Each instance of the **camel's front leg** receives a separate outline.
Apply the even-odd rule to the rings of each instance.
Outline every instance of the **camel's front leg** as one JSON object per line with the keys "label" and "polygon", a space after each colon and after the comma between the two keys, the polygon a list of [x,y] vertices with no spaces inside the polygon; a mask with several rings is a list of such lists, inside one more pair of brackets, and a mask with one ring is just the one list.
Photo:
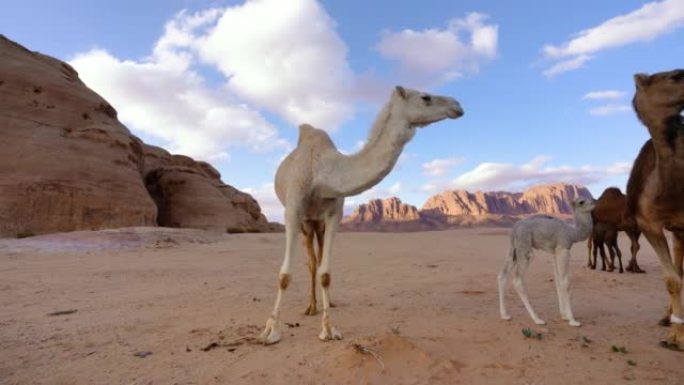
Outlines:
{"label": "camel's front leg", "polygon": [[261,341],[266,345],[275,343],[280,340],[279,323],[280,308],[283,295],[289,284],[291,276],[290,271],[291,257],[294,253],[296,245],[296,239],[300,226],[300,219],[296,210],[286,210],[286,222],[285,226],[286,240],[286,247],[284,260],[280,270],[278,291],[276,301],[271,315],[267,320],[265,328],[260,336]]}
{"label": "camel's front leg", "polygon": [[322,291],[323,312],[322,323],[322,330],[318,338],[324,341],[329,340],[342,339],[342,335],[332,324],[330,317],[330,298],[329,289],[331,281],[331,276],[329,267],[332,251],[332,246],[342,214],[343,201],[332,213],[325,218],[325,229],[322,258],[319,268],[319,279]]}
{"label": "camel's front leg", "polygon": [[566,249],[558,253],[558,273],[560,280],[560,284],[559,286],[561,290],[560,296],[563,297],[564,314],[571,326],[581,326],[581,323],[575,319],[571,307],[571,296],[569,270],[570,250]]}
{"label": "camel's front leg", "polygon": [[[684,317],[682,313],[681,295],[682,285],[682,280],[679,266],[674,265],[671,258],[667,240],[662,231],[656,231],[653,229],[647,229],[651,231],[644,231],[644,234],[658,256],[664,276],[666,287],[670,295],[670,315],[671,333],[667,343],[672,346],[680,348],[680,344],[684,343]],[[681,245],[682,239],[674,233],[675,251],[682,250],[677,244]]]}

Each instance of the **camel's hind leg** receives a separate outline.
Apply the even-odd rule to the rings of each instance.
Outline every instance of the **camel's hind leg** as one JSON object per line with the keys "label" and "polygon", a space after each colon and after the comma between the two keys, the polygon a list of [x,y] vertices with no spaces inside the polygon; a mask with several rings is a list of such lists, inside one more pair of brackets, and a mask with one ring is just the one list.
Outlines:
{"label": "camel's hind leg", "polygon": [[505,297],[504,293],[507,285],[508,279],[512,270],[516,267],[517,260],[515,247],[511,246],[509,253],[505,259],[504,264],[502,268],[497,277],[498,287],[499,301],[500,315],[502,319],[510,321],[511,317],[507,311],[505,304]]}
{"label": "camel's hind leg", "polygon": [[592,260],[593,240],[593,235],[590,235],[587,241],[588,254],[588,258],[587,267],[592,268]]}
{"label": "camel's hind leg", "polygon": [[342,335],[332,324],[330,320],[330,300],[329,289],[331,281],[331,276],[329,271],[329,267],[332,251],[332,246],[342,214],[344,201],[340,200],[332,211],[325,216],[325,226],[323,247],[323,251],[319,269],[320,282],[322,291],[323,312],[322,323],[322,330],[319,336],[320,340],[337,340],[342,339]]}
{"label": "camel's hind leg", "polygon": [[615,258],[617,257],[619,265],[619,274],[624,272],[622,261],[622,254],[618,244],[618,233],[616,229],[615,231],[611,233],[607,240],[607,244],[610,255],[610,262],[613,269],[615,268]]}
{"label": "camel's hind leg", "polygon": [[541,325],[545,324],[545,321],[538,317],[538,316],[532,307],[527,296],[526,283],[526,272],[533,255],[531,247],[516,247],[518,253],[517,258],[516,269],[514,269],[514,276],[513,281],[514,287],[524,305],[530,316],[536,324]]}
{"label": "camel's hind leg", "polygon": [[305,221],[302,225],[303,242],[308,255],[307,265],[310,272],[310,287],[309,304],[304,314],[307,315],[313,315],[317,314],[316,287],[317,268],[319,265],[319,260],[315,252],[313,242],[314,244],[315,230],[317,226],[317,221]]}
{"label": "camel's hind leg", "polygon": [[[325,221],[317,221],[314,229],[318,245],[318,252],[316,256],[316,261],[319,268],[321,263],[323,252],[324,243],[325,229]],[[330,307],[337,307],[332,301],[329,293],[328,293],[330,301]]]}

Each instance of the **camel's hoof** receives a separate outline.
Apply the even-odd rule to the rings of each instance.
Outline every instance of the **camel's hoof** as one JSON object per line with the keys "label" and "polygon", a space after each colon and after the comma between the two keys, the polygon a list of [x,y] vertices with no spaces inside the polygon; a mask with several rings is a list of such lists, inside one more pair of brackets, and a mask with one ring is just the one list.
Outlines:
{"label": "camel's hoof", "polygon": [[540,325],[545,325],[546,323],[545,321],[541,319],[536,319],[538,320],[534,320],[535,324]]}
{"label": "camel's hoof", "polygon": [[660,346],[667,349],[675,351],[682,351],[678,343],[674,342],[669,339],[667,340],[661,340],[659,343]]}
{"label": "camel's hoof", "polygon": [[323,341],[334,340],[341,340],[342,336],[340,332],[334,327],[324,327],[319,336],[319,339]]}
{"label": "camel's hoof", "polygon": [[621,268],[619,271],[620,274],[623,274],[624,272],[625,271]]}
{"label": "camel's hoof", "polygon": [[259,338],[261,342],[265,345],[270,345],[276,343],[280,340],[280,334],[276,327],[276,323],[273,318],[269,318],[267,322],[266,326],[264,330],[261,334]]}
{"label": "camel's hoof", "polygon": [[512,317],[510,315],[506,314],[502,314],[501,317],[502,320],[506,320],[507,321],[512,319]]}
{"label": "camel's hoof", "polygon": [[315,315],[318,313],[317,308],[315,304],[310,304],[304,313],[305,315],[309,315],[310,316]]}
{"label": "camel's hoof", "polygon": [[684,351],[683,347],[684,345],[684,324],[672,324],[671,327],[670,336],[665,340],[660,342],[660,346],[671,350],[680,351]]}
{"label": "camel's hoof", "polygon": [[658,325],[665,327],[667,327],[671,326],[670,317],[670,315],[668,314],[658,321]]}
{"label": "camel's hoof", "polygon": [[570,326],[576,327],[580,327],[581,325],[581,323],[579,321],[575,320],[570,320],[569,323]]}
{"label": "camel's hoof", "polygon": [[337,306],[335,303],[331,302],[330,301],[329,306],[332,308],[338,307]]}

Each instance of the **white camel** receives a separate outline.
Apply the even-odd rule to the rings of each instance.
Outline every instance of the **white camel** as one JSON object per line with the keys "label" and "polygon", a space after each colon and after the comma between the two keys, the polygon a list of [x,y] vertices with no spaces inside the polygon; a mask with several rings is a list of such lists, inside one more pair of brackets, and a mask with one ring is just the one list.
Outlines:
{"label": "white camel", "polygon": [[[378,115],[365,145],[358,153],[347,156],[338,151],[327,133],[306,124],[300,125],[298,145],[281,163],[275,176],[275,188],[277,196],[285,208],[286,246],[284,259],[279,276],[279,287],[273,311],[260,338],[265,345],[280,341],[279,324],[281,301],[290,281],[290,268],[291,258],[295,251],[297,235],[301,232],[304,236],[309,259],[313,307],[311,302],[306,314],[315,314],[315,284],[317,274],[321,285],[323,308],[321,340],[341,339],[341,333],[331,324],[329,288],[331,279],[329,267],[333,240],[343,213],[344,197],[361,193],[380,182],[392,169],[407,142],[414,136],[417,127],[421,127],[449,118],[455,119],[463,115],[463,110],[457,101],[449,97],[431,95],[418,91],[396,87],[387,103]],[[315,255],[313,248],[314,235],[319,240],[319,256]]]}
{"label": "white camel", "polygon": [[570,297],[570,281],[568,270],[571,246],[575,243],[588,239],[593,227],[591,212],[595,205],[594,199],[579,199],[572,202],[575,225],[571,225],[557,218],[543,215],[538,215],[523,219],[515,224],[512,230],[510,251],[498,276],[499,301],[501,318],[505,320],[511,320],[504,303],[504,293],[510,273],[514,274],[513,283],[515,288],[529,314],[536,324],[542,325],[546,322],[539,318],[533,309],[527,297],[525,275],[533,255],[533,249],[542,250],[553,255],[554,273],[554,280],[558,297],[560,311],[562,319],[567,320],[571,326],[581,326],[580,322],[575,319],[571,308]]}

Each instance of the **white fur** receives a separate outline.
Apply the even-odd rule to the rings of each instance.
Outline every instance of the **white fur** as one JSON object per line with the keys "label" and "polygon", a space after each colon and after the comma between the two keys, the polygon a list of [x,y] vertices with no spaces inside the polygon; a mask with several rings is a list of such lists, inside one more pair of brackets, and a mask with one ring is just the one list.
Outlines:
{"label": "white fur", "polygon": [[510,273],[514,275],[513,282],[516,290],[529,314],[536,324],[546,324],[543,320],[537,316],[528,299],[526,289],[525,275],[533,254],[533,249],[543,250],[553,255],[554,271],[554,279],[562,319],[567,320],[571,326],[578,326],[582,325],[574,318],[570,302],[570,281],[568,273],[570,250],[573,244],[587,239],[591,233],[592,225],[591,211],[594,207],[594,201],[590,199],[580,199],[573,202],[575,225],[571,225],[557,218],[542,215],[529,217],[516,223],[512,229],[510,251],[498,276],[499,301],[501,318],[507,320],[511,319],[504,304],[504,293]]}
{"label": "white fur", "polygon": [[673,314],[671,314],[670,317],[670,322],[673,324],[684,324],[684,319],[680,318]]}
{"label": "white fur", "polygon": [[[318,270],[318,282],[323,274],[329,274],[329,269],[332,245],[343,210],[344,197],[358,194],[380,182],[392,169],[407,142],[414,136],[416,128],[448,118],[458,118],[464,113],[458,102],[450,97],[429,95],[413,90],[397,87],[389,101],[380,112],[364,147],[356,154],[348,156],[339,152],[326,132],[305,124],[301,124],[298,145],[283,161],[277,170],[275,182],[276,194],[285,208],[286,244],[285,257],[279,273],[289,275],[291,258],[295,251],[296,239],[304,221],[323,221],[325,225],[322,256]],[[330,298],[328,288],[321,286],[323,305],[322,330],[319,337],[323,340],[341,339],[341,334],[330,322]],[[278,322],[284,289],[279,289],[277,299],[272,313],[261,336],[265,345],[279,341]]]}

